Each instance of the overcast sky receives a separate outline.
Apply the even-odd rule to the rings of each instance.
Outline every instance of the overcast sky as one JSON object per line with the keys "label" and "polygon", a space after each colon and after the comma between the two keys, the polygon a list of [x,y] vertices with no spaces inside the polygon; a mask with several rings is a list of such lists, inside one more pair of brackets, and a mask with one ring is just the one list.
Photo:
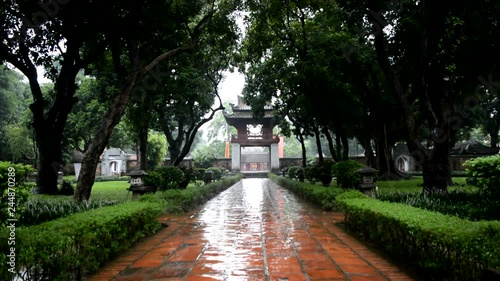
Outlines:
{"label": "overcast sky", "polygon": [[237,95],[241,95],[244,85],[245,79],[242,73],[236,72],[230,73],[232,72],[225,72],[226,77],[223,82],[220,83],[219,87],[219,91],[221,98],[223,102],[227,101],[231,102],[235,104],[237,103]]}

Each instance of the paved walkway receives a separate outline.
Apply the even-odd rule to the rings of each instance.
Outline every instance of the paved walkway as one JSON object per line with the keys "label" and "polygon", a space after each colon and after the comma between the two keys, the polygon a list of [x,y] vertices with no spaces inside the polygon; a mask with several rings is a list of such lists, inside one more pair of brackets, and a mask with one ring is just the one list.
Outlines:
{"label": "paved walkway", "polygon": [[192,213],[176,216],[168,216],[162,219],[170,225],[102,268],[98,274],[89,278],[90,281],[109,280],[121,281],[160,280],[192,281],[197,280],[270,280],[284,281],[341,280],[362,281],[413,280],[392,264],[349,236],[339,227],[334,225],[334,220],[342,220],[342,215],[321,211],[301,201],[287,190],[276,185],[268,179],[244,179]]}

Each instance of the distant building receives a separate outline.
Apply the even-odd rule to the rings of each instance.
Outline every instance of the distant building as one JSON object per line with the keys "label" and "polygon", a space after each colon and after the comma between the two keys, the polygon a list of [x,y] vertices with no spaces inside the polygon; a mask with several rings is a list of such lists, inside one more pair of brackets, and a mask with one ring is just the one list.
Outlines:
{"label": "distant building", "polygon": [[127,172],[127,161],[132,160],[136,160],[137,158],[135,153],[122,150],[123,149],[110,147],[109,149],[105,149],[104,153],[101,156],[101,173],[100,171],[101,176],[116,176],[125,175]]}

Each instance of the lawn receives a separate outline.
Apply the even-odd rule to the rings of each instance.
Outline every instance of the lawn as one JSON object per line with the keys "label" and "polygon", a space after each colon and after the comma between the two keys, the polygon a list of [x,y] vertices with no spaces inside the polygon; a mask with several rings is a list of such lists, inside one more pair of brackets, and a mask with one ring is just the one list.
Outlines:
{"label": "lawn", "polygon": [[[25,209],[20,218],[20,225],[28,226],[55,219],[66,216],[73,213],[82,212],[89,210],[106,206],[119,204],[131,200],[132,195],[126,189],[131,185],[126,181],[107,181],[103,182],[95,182],[91,194],[90,201],[78,204],[73,201],[73,196],[33,194],[30,194]],[[66,179],[71,181],[71,178]]]}
{"label": "lawn", "polygon": [[[379,192],[404,192],[413,193],[422,192],[423,177],[419,176],[415,176],[408,180],[392,181],[377,181],[376,184],[378,187]],[[466,181],[466,177],[453,177],[452,179],[455,185],[448,187],[448,191],[462,190],[465,191],[475,191],[477,188],[467,185]]]}

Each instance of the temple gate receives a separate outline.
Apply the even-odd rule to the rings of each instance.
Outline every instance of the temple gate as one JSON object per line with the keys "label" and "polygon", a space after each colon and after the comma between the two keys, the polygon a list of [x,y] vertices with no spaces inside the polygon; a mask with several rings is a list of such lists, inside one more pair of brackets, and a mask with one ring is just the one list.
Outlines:
{"label": "temple gate", "polygon": [[237,136],[231,136],[231,167],[233,171],[252,172],[267,172],[279,169],[278,143],[280,141],[278,137],[273,135],[273,128],[277,125],[273,115],[273,109],[270,105],[265,107],[263,117],[254,119],[252,109],[242,101],[241,97],[238,97],[238,105],[232,105],[233,114],[224,113],[224,117],[229,125],[234,126],[237,130]]}

